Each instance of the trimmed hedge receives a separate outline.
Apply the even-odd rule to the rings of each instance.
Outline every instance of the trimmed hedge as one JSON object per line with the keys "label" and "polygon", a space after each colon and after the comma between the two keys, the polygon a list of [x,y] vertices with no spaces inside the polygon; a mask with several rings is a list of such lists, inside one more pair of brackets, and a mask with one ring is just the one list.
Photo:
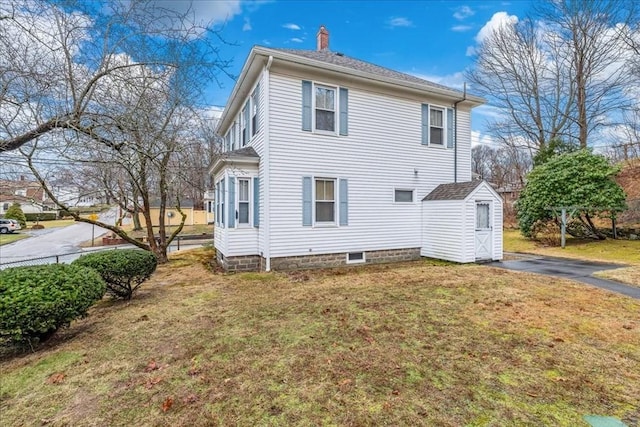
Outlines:
{"label": "trimmed hedge", "polygon": [[36,338],[42,341],[49,337],[58,329],[69,325],[71,321],[85,316],[90,306],[103,297],[106,289],[105,284],[98,273],[89,268],[76,265],[53,264],[46,265],[10,268],[0,271],[0,341],[17,343],[31,340]]}
{"label": "trimmed hedge", "polygon": [[93,268],[98,272],[106,283],[108,293],[115,298],[117,298],[129,300],[140,285],[151,276],[156,269],[157,265],[157,258],[152,252],[134,249],[124,249],[122,250],[113,250],[97,252],[85,255],[73,262],[73,264],[80,265]]}
{"label": "trimmed hedge", "polygon": [[57,213],[53,212],[47,212],[43,213],[25,213],[26,220],[31,222],[38,221],[43,221],[56,220],[57,218]]}

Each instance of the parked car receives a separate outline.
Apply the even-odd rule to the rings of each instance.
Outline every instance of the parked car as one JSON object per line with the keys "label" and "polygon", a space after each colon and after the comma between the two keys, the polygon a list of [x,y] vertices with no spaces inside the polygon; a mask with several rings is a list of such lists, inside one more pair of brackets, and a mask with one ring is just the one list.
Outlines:
{"label": "parked car", "polygon": [[0,234],[3,234],[12,233],[15,231],[20,229],[20,225],[15,220],[7,219],[0,219]]}
{"label": "parked car", "polygon": [[20,230],[22,228],[20,224],[17,220],[13,219],[9,219],[9,221],[13,222],[16,226],[16,229],[14,230]]}

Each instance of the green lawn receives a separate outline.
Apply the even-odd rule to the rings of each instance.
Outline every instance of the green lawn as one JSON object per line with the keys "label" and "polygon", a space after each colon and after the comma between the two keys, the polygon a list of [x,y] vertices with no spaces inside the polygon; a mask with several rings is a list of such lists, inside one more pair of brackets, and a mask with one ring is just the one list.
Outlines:
{"label": "green lawn", "polygon": [[4,245],[7,244],[23,239],[30,237],[29,235],[19,231],[14,233],[6,234],[0,234],[0,245]]}
{"label": "green lawn", "polygon": [[566,257],[609,262],[616,262],[630,264],[640,265],[640,240],[619,240],[607,239],[603,241],[577,239],[568,236],[565,249],[558,246],[546,246],[531,240],[527,239],[520,234],[519,230],[504,230],[503,238],[504,240],[504,250],[510,252],[521,252],[552,256]]}
{"label": "green lawn", "polygon": [[[43,226],[46,228],[65,227],[71,225],[76,222],[72,219],[63,219],[61,220],[39,221],[38,224]],[[27,224],[27,228],[31,228],[32,226],[36,224],[36,222],[34,221],[29,221]]]}
{"label": "green lawn", "polygon": [[568,281],[474,265],[436,265],[428,261],[369,267],[284,273],[214,274],[202,265],[214,254],[206,249],[180,253],[160,269],[131,302],[116,303],[105,300],[91,310],[89,317],[73,324],[35,352],[0,360],[0,412],[5,425],[169,425],[173,426],[238,425],[384,425],[470,426],[521,425],[587,426],[582,417],[586,414],[613,415],[632,425],[640,419],[640,301]]}

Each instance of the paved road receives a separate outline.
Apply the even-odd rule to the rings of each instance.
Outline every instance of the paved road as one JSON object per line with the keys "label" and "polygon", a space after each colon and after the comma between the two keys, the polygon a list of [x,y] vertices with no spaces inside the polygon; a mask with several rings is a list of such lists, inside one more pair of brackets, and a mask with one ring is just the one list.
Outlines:
{"label": "paved road", "polygon": [[531,256],[524,259],[496,262],[488,264],[492,266],[512,270],[528,272],[569,279],[585,283],[614,292],[620,293],[633,298],[640,299],[640,288],[630,286],[614,281],[599,278],[592,276],[594,272],[625,267],[624,265],[617,264],[593,262],[569,259],[563,258]]}
{"label": "paved road", "polygon": [[[32,237],[9,244],[0,246],[0,264],[18,261],[25,259],[75,253],[81,251],[80,244],[91,240],[93,230],[94,226],[86,223],[75,223],[66,227],[27,231]],[[99,215],[99,220],[107,224],[114,224],[116,219],[116,209],[114,208]],[[107,233],[108,230],[95,226],[95,238]]]}

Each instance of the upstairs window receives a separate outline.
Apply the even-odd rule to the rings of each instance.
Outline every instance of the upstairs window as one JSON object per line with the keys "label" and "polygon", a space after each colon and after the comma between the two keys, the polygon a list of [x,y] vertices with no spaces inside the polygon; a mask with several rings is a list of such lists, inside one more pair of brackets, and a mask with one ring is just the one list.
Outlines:
{"label": "upstairs window", "polygon": [[254,136],[258,131],[258,113],[259,91],[259,87],[258,85],[251,95],[251,128],[252,130],[251,135]]}
{"label": "upstairs window", "polygon": [[336,106],[336,89],[323,86],[315,86],[315,129],[323,131],[336,132],[336,120],[335,116]]}
{"label": "upstairs window", "polygon": [[431,107],[430,110],[430,144],[439,145],[444,145],[444,111],[443,109]]}
{"label": "upstairs window", "polygon": [[249,138],[249,131],[248,126],[249,124],[247,119],[249,111],[249,102],[247,102],[242,110],[240,117],[240,124],[241,132],[240,130],[241,140],[241,147],[246,146]]}

